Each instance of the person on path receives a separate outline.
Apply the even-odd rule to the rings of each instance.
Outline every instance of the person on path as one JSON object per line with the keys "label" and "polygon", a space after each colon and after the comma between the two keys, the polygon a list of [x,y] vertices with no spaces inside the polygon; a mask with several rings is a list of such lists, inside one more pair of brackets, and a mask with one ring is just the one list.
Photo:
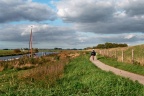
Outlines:
{"label": "person on path", "polygon": [[93,49],[91,53],[91,56],[93,60],[94,60],[94,59],[96,55],[96,53],[94,49]]}

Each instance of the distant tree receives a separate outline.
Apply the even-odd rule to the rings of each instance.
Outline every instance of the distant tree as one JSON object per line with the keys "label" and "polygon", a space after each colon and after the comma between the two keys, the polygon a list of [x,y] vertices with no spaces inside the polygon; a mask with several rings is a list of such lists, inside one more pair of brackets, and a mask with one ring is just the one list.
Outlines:
{"label": "distant tree", "polygon": [[123,44],[111,43],[107,42],[104,44],[99,44],[94,48],[101,49],[107,48],[106,49],[110,48],[123,47],[128,47],[128,45],[127,44]]}
{"label": "distant tree", "polygon": [[24,50],[29,50],[29,48],[24,48]]}
{"label": "distant tree", "polygon": [[110,43],[106,42],[105,44],[105,48],[108,49],[109,48],[113,48],[114,47],[112,43]]}
{"label": "distant tree", "polygon": [[10,50],[8,49],[2,49],[5,50]]}
{"label": "distant tree", "polygon": [[84,48],[84,50],[92,49],[92,47],[86,47],[88,48]]}
{"label": "distant tree", "polygon": [[20,49],[14,49],[14,53],[17,53],[21,52]]}
{"label": "distant tree", "polygon": [[53,48],[56,50],[62,50],[62,48]]}
{"label": "distant tree", "polygon": [[94,48],[100,49],[104,49],[105,47],[105,45],[103,44],[99,44]]}
{"label": "distant tree", "polygon": [[35,53],[39,52],[38,48],[36,48],[35,47],[34,52],[37,52]]}

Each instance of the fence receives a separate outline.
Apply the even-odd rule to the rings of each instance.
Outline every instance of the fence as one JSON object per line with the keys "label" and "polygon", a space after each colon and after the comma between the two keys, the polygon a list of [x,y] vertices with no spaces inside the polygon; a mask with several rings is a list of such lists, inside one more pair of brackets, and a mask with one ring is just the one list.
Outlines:
{"label": "fence", "polygon": [[98,49],[96,50],[98,54],[99,53],[101,55],[112,58],[114,58],[118,61],[128,63],[134,64],[138,64],[144,66],[144,50],[135,48],[131,48],[127,47],[128,48],[120,48],[106,49]]}

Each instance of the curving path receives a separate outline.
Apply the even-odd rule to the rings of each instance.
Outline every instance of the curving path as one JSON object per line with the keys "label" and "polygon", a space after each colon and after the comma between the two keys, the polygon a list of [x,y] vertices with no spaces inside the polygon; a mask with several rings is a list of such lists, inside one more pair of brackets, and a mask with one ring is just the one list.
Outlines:
{"label": "curving path", "polygon": [[106,71],[110,71],[117,75],[119,75],[130,79],[134,81],[136,81],[136,80],[140,83],[144,85],[144,76],[136,74],[126,71],[112,67],[107,65],[103,63],[98,60],[92,60],[90,57],[90,61],[94,64],[101,69]]}

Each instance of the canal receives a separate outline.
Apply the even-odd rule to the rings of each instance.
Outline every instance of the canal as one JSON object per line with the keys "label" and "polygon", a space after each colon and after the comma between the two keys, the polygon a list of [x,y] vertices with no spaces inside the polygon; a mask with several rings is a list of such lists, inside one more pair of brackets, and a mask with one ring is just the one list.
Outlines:
{"label": "canal", "polygon": [[[4,61],[15,59],[17,59],[23,56],[23,55],[18,55],[14,56],[10,56],[0,57],[0,60],[6,60]],[[34,54],[39,57],[42,56],[54,53],[55,52],[39,52]],[[25,55],[29,55],[30,54],[25,54]]]}

